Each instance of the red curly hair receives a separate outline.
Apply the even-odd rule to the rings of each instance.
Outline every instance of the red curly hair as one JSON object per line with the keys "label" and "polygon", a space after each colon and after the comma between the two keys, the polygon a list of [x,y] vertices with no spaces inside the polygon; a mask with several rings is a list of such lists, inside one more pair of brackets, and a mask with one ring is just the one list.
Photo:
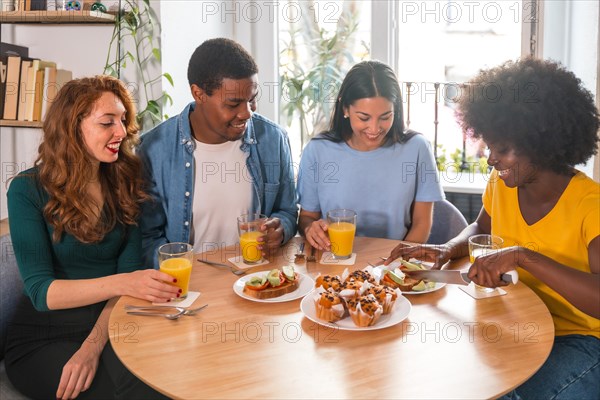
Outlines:
{"label": "red curly hair", "polygon": [[[141,175],[141,163],[134,153],[134,148],[139,140],[133,100],[123,82],[107,75],[71,80],[63,86],[47,112],[43,126],[43,139],[38,149],[38,156],[34,164],[38,167],[40,183],[49,195],[49,200],[44,209],[44,217],[54,227],[53,240],[58,242],[65,231],[84,243],[94,243],[99,241],[118,224],[135,225],[140,211],[140,204],[147,196],[143,189],[143,181]],[[111,92],[121,101],[126,110],[125,130],[127,134],[121,143],[118,160],[112,163],[100,163],[100,170],[92,168],[93,162],[88,154],[81,129],[81,123],[92,111],[96,102],[105,92]],[[96,214],[97,206],[86,193],[87,183],[99,178],[104,204],[100,220]]]}

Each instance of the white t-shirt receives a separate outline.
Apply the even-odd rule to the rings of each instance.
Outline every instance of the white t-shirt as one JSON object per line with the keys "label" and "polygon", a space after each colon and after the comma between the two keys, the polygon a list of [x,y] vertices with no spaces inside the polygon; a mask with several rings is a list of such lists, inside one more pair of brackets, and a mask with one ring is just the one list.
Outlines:
{"label": "white t-shirt", "polygon": [[248,155],[240,149],[240,140],[221,144],[207,144],[195,141],[196,146],[194,151],[195,169],[191,239],[195,252],[214,250],[216,246],[228,246],[238,242],[237,217],[248,212],[252,204],[252,179],[246,163]]}

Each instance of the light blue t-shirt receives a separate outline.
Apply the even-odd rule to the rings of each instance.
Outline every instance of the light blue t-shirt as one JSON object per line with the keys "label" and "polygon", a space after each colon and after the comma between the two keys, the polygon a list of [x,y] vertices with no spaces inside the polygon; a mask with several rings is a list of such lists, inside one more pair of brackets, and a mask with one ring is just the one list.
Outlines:
{"label": "light blue t-shirt", "polygon": [[321,213],[324,219],[327,211],[340,208],[352,209],[357,212],[357,235],[404,240],[411,223],[411,206],[413,202],[435,202],[443,199],[444,195],[439,182],[439,176],[429,142],[422,135],[417,134],[404,143],[398,143],[366,152],[354,150],[344,142],[338,143],[321,139],[312,139],[302,153],[297,187],[299,202],[303,210]]}

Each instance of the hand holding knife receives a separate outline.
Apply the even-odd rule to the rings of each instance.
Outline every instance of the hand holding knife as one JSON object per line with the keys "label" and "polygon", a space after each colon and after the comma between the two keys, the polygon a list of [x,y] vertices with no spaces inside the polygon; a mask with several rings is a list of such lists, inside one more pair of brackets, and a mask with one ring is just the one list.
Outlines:
{"label": "hand holding knife", "polygon": [[[471,283],[471,280],[468,276],[468,271],[454,270],[403,270],[402,272],[408,276],[415,279],[422,279],[434,282],[439,282],[451,284],[467,285]],[[508,283],[516,284],[519,280],[517,270],[513,270],[501,275],[501,280]]]}

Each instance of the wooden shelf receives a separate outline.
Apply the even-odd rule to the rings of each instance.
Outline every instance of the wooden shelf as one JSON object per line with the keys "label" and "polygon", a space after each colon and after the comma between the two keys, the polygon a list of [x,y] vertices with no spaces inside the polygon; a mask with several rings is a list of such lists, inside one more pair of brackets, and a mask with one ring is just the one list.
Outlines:
{"label": "wooden shelf", "polygon": [[116,20],[114,15],[97,11],[86,10],[82,11],[10,11],[0,12],[0,23],[46,23],[59,24],[80,23],[103,24],[112,24]]}
{"label": "wooden shelf", "polygon": [[42,128],[43,124],[43,122],[37,121],[29,121],[7,120],[0,120],[0,126],[11,127],[33,128]]}

